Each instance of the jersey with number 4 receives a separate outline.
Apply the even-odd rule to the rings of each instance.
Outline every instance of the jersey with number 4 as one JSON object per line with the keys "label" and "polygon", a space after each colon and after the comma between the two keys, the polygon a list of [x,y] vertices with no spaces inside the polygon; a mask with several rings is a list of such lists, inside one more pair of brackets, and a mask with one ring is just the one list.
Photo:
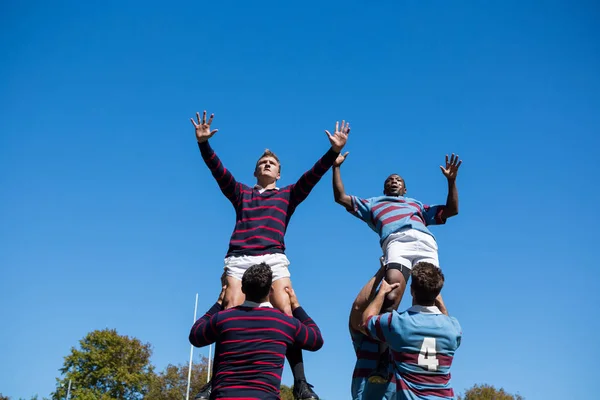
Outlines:
{"label": "jersey with number 4", "polygon": [[371,317],[366,327],[369,336],[380,341],[388,344],[392,352],[397,385],[397,399],[424,400],[454,399],[454,392],[450,385],[450,369],[455,351],[460,345],[462,333],[460,325],[456,319],[442,314],[437,307],[414,306],[401,313],[396,311]]}

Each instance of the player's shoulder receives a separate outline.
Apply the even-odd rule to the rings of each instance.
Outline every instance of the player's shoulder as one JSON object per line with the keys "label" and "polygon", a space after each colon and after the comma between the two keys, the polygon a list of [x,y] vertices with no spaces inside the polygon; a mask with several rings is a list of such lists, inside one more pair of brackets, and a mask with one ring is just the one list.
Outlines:
{"label": "player's shoulder", "polygon": [[462,328],[457,318],[452,316],[447,316],[450,325],[451,325],[455,328],[458,333],[462,333]]}

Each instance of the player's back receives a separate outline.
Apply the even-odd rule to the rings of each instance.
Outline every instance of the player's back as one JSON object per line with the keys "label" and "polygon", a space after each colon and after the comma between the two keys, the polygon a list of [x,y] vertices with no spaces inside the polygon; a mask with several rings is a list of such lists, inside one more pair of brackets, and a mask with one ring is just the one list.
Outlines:
{"label": "player's back", "polygon": [[392,353],[397,380],[398,399],[454,399],[454,393],[450,385],[450,369],[456,349],[460,346],[462,331],[457,319],[439,313],[436,307],[425,307],[415,306],[394,316],[394,331],[398,332],[389,343]]}
{"label": "player's back", "polygon": [[220,350],[218,367],[215,373],[213,384],[213,391],[227,397],[248,396],[256,396],[262,399],[278,398],[279,386],[284,365],[287,347],[293,343],[293,339],[296,329],[292,318],[287,316],[279,310],[265,307],[255,308],[239,306],[220,313],[215,327],[219,332],[219,342]]}

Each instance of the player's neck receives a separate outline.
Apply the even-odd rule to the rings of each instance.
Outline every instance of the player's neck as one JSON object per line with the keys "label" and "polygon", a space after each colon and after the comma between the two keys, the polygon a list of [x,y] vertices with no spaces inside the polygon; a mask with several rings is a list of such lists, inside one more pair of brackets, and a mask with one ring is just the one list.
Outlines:
{"label": "player's neck", "polygon": [[266,190],[276,189],[276,187],[277,181],[265,181],[257,180],[257,185]]}
{"label": "player's neck", "polygon": [[254,299],[246,298],[247,301],[256,303],[260,304],[264,303],[268,303],[269,301],[269,296],[267,296],[261,299]]}

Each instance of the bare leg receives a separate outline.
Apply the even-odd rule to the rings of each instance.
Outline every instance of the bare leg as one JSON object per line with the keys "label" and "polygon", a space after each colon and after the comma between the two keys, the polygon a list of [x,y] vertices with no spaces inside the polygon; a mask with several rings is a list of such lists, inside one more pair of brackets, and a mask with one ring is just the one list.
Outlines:
{"label": "bare leg", "polygon": [[[285,290],[286,287],[292,287],[290,278],[282,278],[273,282],[273,291],[270,298],[272,305],[291,317],[292,315],[291,306],[289,296]],[[294,386],[302,385],[301,381],[306,381],[303,360],[302,349],[299,347],[289,347],[286,356],[294,377]]]}
{"label": "bare leg", "polygon": [[390,312],[397,309],[400,303],[405,291],[407,283],[404,276],[400,270],[396,269],[391,269],[387,268],[385,280],[390,284],[399,283],[399,287],[387,294],[384,303],[382,307],[382,312]]}
{"label": "bare leg", "polygon": [[[394,265],[388,265],[385,280],[390,284],[399,283],[399,287],[387,294],[383,304],[381,312],[391,312],[397,309],[400,303],[406,288],[407,283],[405,277],[400,269],[396,269]],[[369,382],[376,384],[386,384],[389,380],[389,353],[387,344],[379,343],[379,360],[377,368],[373,371],[369,377]]]}
{"label": "bare leg", "polygon": [[292,288],[291,279],[286,277],[277,280],[272,283],[273,290],[271,295],[270,300],[274,307],[276,307],[287,315],[292,316],[292,312],[291,307],[289,296],[285,290],[286,287]]}
{"label": "bare leg", "polygon": [[241,281],[230,276],[226,276],[227,285],[227,289],[225,295],[224,304],[224,308],[227,309],[241,305],[245,300],[245,296],[241,289]]}

